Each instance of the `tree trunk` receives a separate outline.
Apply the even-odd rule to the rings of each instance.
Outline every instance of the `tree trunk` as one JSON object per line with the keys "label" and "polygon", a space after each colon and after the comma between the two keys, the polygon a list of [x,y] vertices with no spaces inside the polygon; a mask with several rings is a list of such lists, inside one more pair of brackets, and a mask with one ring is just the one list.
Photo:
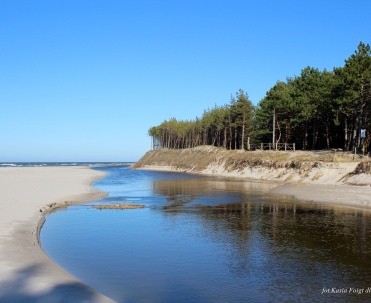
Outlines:
{"label": "tree trunk", "polygon": [[358,125],[358,133],[357,131],[358,138],[357,143],[359,151],[361,149],[362,149],[362,142],[360,133],[363,126],[363,115],[365,103],[364,100],[364,84],[362,80],[361,89],[361,96],[359,108]]}
{"label": "tree trunk", "polygon": [[276,139],[276,144],[275,148],[276,147],[278,142],[279,143],[282,141],[283,133],[281,126],[281,125],[277,119],[276,118],[276,123],[279,135],[278,139]]}
{"label": "tree trunk", "polygon": [[237,127],[235,127],[235,131],[234,144],[234,149],[237,149]]}
{"label": "tree trunk", "polygon": [[326,135],[326,148],[328,149],[330,148],[329,137],[329,133],[328,124],[325,125]]}
{"label": "tree trunk", "polygon": [[307,146],[307,138],[308,134],[307,129],[307,124],[308,120],[305,120],[304,126],[303,139],[303,150],[306,150]]}
{"label": "tree trunk", "polygon": [[312,146],[312,150],[315,150],[316,146],[316,119],[314,119],[313,124],[313,131]]}
{"label": "tree trunk", "polygon": [[276,145],[275,138],[275,109],[274,107],[273,116],[273,122],[272,137],[272,142],[274,145],[274,150]]}
{"label": "tree trunk", "polygon": [[348,130],[347,119],[345,116],[344,123],[344,151],[348,151]]}
{"label": "tree trunk", "polygon": [[232,148],[232,131],[231,118],[229,114],[228,118],[229,122],[228,120],[229,124],[229,134],[230,138],[229,143],[229,150],[233,149]]}
{"label": "tree trunk", "polygon": [[228,128],[226,127],[225,126],[224,133],[223,146],[226,150],[227,144],[227,132]]}
{"label": "tree trunk", "polygon": [[245,114],[243,117],[242,128],[241,142],[241,146],[240,147],[242,151],[244,149],[244,145],[245,131],[245,121],[246,119]]}
{"label": "tree trunk", "polygon": [[350,149],[351,150],[353,151],[355,147],[355,140],[356,130],[356,126],[355,128],[356,121],[353,121],[351,131]]}

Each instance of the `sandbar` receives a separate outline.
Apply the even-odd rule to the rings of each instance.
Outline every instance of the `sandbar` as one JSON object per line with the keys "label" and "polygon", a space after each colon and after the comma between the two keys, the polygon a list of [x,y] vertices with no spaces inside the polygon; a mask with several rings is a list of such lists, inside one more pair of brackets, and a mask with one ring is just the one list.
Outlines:
{"label": "sandbar", "polygon": [[289,195],[299,200],[323,204],[342,206],[360,209],[371,210],[371,186],[361,186],[325,184],[292,183],[286,183],[269,190],[270,193],[277,194]]}
{"label": "sandbar", "polygon": [[107,194],[94,188],[90,184],[106,175],[102,172],[84,167],[4,167],[0,168],[0,302],[98,302],[116,302],[86,285],[68,273],[48,257],[39,244],[39,232],[46,214],[58,207],[81,202],[95,200]]}

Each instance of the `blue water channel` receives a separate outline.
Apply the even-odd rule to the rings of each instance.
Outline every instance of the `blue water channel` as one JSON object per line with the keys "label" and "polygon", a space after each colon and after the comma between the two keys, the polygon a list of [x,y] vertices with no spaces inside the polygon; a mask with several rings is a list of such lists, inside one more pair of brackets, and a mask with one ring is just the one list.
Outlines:
{"label": "blue water channel", "polygon": [[[174,173],[132,170],[127,166],[94,168],[109,173],[106,177],[95,183],[94,187],[108,192],[109,196],[96,201],[68,207],[47,216],[41,235],[42,247],[53,260],[80,280],[118,302],[188,302],[363,302],[371,299],[371,214],[366,211],[302,202],[289,197],[266,194],[272,184]],[[94,209],[92,205],[125,203],[145,205],[144,209],[104,210]]]}

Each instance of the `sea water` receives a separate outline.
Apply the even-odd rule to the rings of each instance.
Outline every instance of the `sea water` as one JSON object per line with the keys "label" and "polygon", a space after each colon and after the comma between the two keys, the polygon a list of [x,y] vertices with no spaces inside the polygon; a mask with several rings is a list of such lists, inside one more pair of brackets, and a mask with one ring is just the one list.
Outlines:
{"label": "sea water", "polygon": [[104,167],[115,166],[120,166],[133,164],[130,162],[0,162],[0,167],[36,167],[57,166],[84,166],[95,167],[99,167],[106,166]]}
{"label": "sea water", "polygon": [[[93,168],[109,173],[106,177],[95,183],[94,187],[106,191],[110,195],[97,201],[69,207],[48,216],[41,233],[42,247],[52,259],[83,282],[119,302],[211,302],[363,302],[371,299],[371,217],[369,211],[302,202],[286,196],[271,195],[266,193],[273,184],[174,173],[132,170],[128,165]],[[125,203],[145,205],[144,209],[102,210],[94,209],[93,204],[111,204]]]}

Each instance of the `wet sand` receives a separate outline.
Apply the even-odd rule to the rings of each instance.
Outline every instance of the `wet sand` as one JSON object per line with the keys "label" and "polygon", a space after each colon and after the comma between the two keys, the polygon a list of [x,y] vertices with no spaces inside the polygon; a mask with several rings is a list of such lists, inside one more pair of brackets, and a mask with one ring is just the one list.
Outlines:
{"label": "wet sand", "polygon": [[47,256],[39,244],[39,232],[44,220],[44,215],[56,208],[71,204],[97,199],[107,194],[91,187],[92,183],[105,175],[104,173],[83,167],[21,167],[9,168],[0,168],[0,302],[115,302],[84,284],[61,268]]}
{"label": "wet sand", "polygon": [[301,184],[290,183],[286,184],[283,184],[270,190],[269,193],[290,195],[296,198],[296,199],[326,204],[330,204],[355,208],[367,209],[371,209],[371,186],[332,185],[334,184],[311,184],[303,183]]}

